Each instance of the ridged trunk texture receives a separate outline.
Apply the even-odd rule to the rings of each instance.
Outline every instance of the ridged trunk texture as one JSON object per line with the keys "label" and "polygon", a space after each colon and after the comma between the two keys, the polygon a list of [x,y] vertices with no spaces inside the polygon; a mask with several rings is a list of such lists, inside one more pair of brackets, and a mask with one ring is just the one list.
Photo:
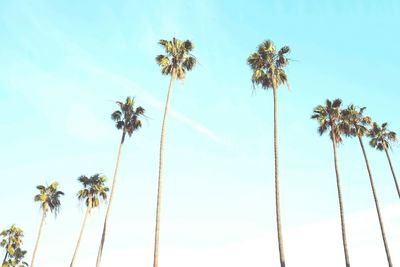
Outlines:
{"label": "ridged trunk texture", "polygon": [[340,211],[341,227],[343,246],[344,250],[345,260],[346,267],[350,267],[350,264],[348,250],[347,242],[345,225],[344,210],[342,197],[339,172],[338,165],[336,146],[337,147],[336,141],[336,137],[333,133],[335,132],[335,129],[332,129],[332,140],[334,155],[334,162],[336,175],[337,187]]}
{"label": "ridged trunk texture", "polygon": [[43,211],[42,217],[39,229],[38,235],[34,249],[32,256],[31,264],[28,266],[33,267],[34,267],[34,265],[36,254],[38,247],[39,242],[41,235],[42,230],[45,219],[46,217],[47,209],[46,207]]}
{"label": "ridged trunk texture", "polygon": [[87,219],[90,213],[92,204],[91,197],[89,194],[89,200],[88,207],[87,207],[83,222],[81,228],[81,229],[78,240],[76,246],[71,262],[70,267],[73,267],[75,261],[79,248],[80,244],[83,234],[86,224]]}
{"label": "ridged trunk texture", "polygon": [[154,256],[153,263],[153,267],[158,267],[159,253],[160,226],[161,206],[162,197],[163,183],[163,158],[165,137],[165,133],[167,125],[168,113],[170,101],[171,92],[176,76],[175,71],[172,72],[170,82],[168,90],[167,97],[164,114],[162,126],[160,145],[159,164],[158,190],[157,197],[156,220],[155,233]]}
{"label": "ridged trunk texture", "polygon": [[361,146],[365,161],[369,176],[372,191],[374,199],[378,217],[381,231],[382,237],[384,244],[385,249],[389,267],[393,267],[393,265],[391,261],[391,258],[389,249],[386,238],[383,222],[381,215],[378,199],[371,170],[369,164],[367,156],[362,139],[359,135],[358,138]]}
{"label": "ridged trunk texture", "polygon": [[392,164],[391,159],[388,152],[386,148],[385,147],[385,152],[388,159],[388,160],[390,167],[394,180],[397,191],[397,192],[400,199],[400,190],[399,185],[397,181],[396,175]]}
{"label": "ridged trunk texture", "polygon": [[286,265],[284,253],[283,239],[282,232],[281,217],[280,206],[280,202],[279,169],[278,145],[278,109],[277,90],[276,85],[274,80],[273,85],[273,91],[274,113],[274,152],[275,174],[275,186],[276,208],[276,217],[277,227],[278,239],[280,259],[280,263],[281,267],[285,267]]}
{"label": "ridged trunk texture", "polygon": [[105,240],[110,211],[114,194],[116,184],[118,179],[119,169],[119,164],[122,150],[126,134],[125,130],[123,130],[123,132],[121,140],[119,147],[116,164],[114,175],[111,192],[110,194],[109,201],[107,208],[105,219],[103,227],[103,231],[100,245],[96,262],[96,267],[100,267],[101,261]]}

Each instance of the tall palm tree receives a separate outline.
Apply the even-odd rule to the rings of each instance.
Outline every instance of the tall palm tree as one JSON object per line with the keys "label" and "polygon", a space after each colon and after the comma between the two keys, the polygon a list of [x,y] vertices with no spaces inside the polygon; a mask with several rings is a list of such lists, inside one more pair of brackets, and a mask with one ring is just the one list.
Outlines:
{"label": "tall palm tree", "polygon": [[165,133],[167,125],[168,112],[169,108],[171,92],[176,79],[183,80],[185,79],[186,72],[192,70],[196,63],[196,58],[191,53],[194,47],[191,41],[188,40],[184,41],[179,40],[174,37],[171,41],[160,39],[159,44],[165,49],[165,55],[159,55],[155,58],[157,63],[161,68],[162,75],[171,75],[170,79],[162,126],[160,146],[159,165],[158,187],[157,198],[156,218],[155,235],[154,255],[153,264],[154,267],[158,267],[159,248],[160,228],[161,205],[163,185],[163,173]]}
{"label": "tall palm tree", "polygon": [[368,135],[371,139],[369,143],[372,147],[380,151],[385,151],[390,167],[393,177],[395,184],[396,189],[399,197],[400,199],[400,189],[392,163],[388,150],[391,146],[391,144],[397,142],[397,135],[395,132],[387,130],[388,123],[383,123],[381,126],[376,123],[373,123],[372,128],[369,133]]}
{"label": "tall palm tree", "polygon": [[4,247],[6,252],[1,267],[9,267],[14,266],[21,267],[28,266],[27,262],[22,261],[26,253],[26,251],[21,248],[23,242],[22,239],[24,235],[22,230],[13,225],[9,229],[3,230],[0,234],[0,236],[2,239],[0,243],[0,247]]}
{"label": "tall palm tree", "polygon": [[106,201],[109,188],[105,185],[106,177],[99,174],[95,174],[89,178],[83,175],[78,178],[78,181],[83,185],[83,189],[79,190],[77,194],[79,200],[84,201],[87,207],[84,219],[82,225],[78,240],[76,246],[71,262],[70,267],[72,267],[74,264],[83,234],[87,219],[92,209],[98,207],[100,203],[100,200]]}
{"label": "tall palm tree", "polygon": [[274,117],[274,151],[275,173],[275,186],[276,208],[276,215],[278,238],[281,267],[285,267],[285,261],[282,231],[280,209],[279,165],[278,156],[278,107],[277,90],[279,85],[285,84],[289,87],[288,78],[284,69],[288,64],[289,61],[286,55],[291,51],[287,45],[283,47],[277,52],[274,44],[271,40],[267,40],[259,45],[257,51],[253,53],[248,57],[247,61],[253,72],[252,78],[251,78],[253,85],[259,85],[264,89],[273,89]]}
{"label": "tall palm tree", "polygon": [[341,106],[342,102],[340,99],[335,99],[334,101],[326,100],[325,106],[321,105],[314,108],[311,118],[317,120],[319,124],[318,131],[321,136],[326,132],[329,131],[330,136],[333,146],[334,158],[334,162],[336,175],[337,189],[339,202],[341,225],[343,246],[344,250],[345,260],[346,267],[350,267],[349,257],[347,243],[345,225],[344,210],[341,190],[339,170],[338,163],[337,154],[336,147],[337,149],[337,144],[342,142],[341,135],[344,133],[341,126],[342,116]]}
{"label": "tall palm tree", "polygon": [[394,266],[392,265],[391,258],[389,248],[387,242],[384,228],[383,221],[380,210],[378,198],[374,183],[374,181],[363,142],[363,138],[368,132],[367,126],[372,123],[371,118],[362,114],[366,108],[364,107],[357,109],[354,105],[350,105],[347,109],[343,110],[343,121],[342,125],[344,133],[347,136],[357,137],[359,141],[363,154],[369,176],[370,180],[370,183],[374,199],[383,240],[387,258],[388,263],[390,267]]}
{"label": "tall palm tree", "polygon": [[39,242],[41,235],[42,229],[46,216],[49,211],[56,216],[59,212],[61,207],[60,196],[65,194],[63,192],[58,190],[58,182],[54,182],[49,186],[38,185],[36,188],[41,192],[34,197],[34,201],[39,202],[41,206],[42,212],[42,217],[39,229],[38,235],[34,249],[30,266],[34,267],[35,258],[38,247]]}
{"label": "tall palm tree", "polygon": [[96,263],[96,267],[100,267],[101,261],[107,228],[111,207],[116,185],[118,178],[120,157],[125,139],[127,133],[130,138],[132,136],[133,132],[138,130],[142,125],[140,117],[144,115],[145,110],[140,106],[135,108],[134,98],[130,97],[127,97],[125,103],[118,101],[116,103],[119,107],[119,109],[111,114],[111,118],[116,124],[116,128],[122,131],[122,135],[119,147],[116,164],[112,186],[108,205],[104,222],[102,236],[98,252]]}

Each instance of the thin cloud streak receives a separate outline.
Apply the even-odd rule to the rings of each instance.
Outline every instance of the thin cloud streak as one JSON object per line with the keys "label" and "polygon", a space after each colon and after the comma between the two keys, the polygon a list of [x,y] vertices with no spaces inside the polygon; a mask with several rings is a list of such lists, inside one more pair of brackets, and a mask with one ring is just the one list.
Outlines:
{"label": "thin cloud streak", "polygon": [[[127,78],[90,64],[86,63],[81,63],[80,68],[92,74],[101,76],[103,79],[105,78],[119,86],[122,89],[131,92],[132,88],[135,88],[136,91],[140,91],[141,96],[139,97],[142,99],[148,104],[153,107],[162,110],[164,106],[164,103],[150,95],[147,92]],[[210,129],[202,124],[188,117],[182,113],[171,108],[171,116],[177,120],[188,126],[200,134],[216,143],[226,146],[231,146],[224,138],[222,138]]]}
{"label": "thin cloud streak", "polygon": [[[103,79],[105,78],[121,87],[123,89],[130,92],[132,88],[140,91],[141,97],[143,100],[153,107],[162,110],[165,104],[147,93],[147,92],[127,78],[115,73],[113,73],[105,69],[86,62],[81,62],[77,64],[81,69],[95,75],[100,75]],[[71,41],[69,37],[59,30],[48,25],[45,25],[40,21],[26,8],[24,13],[27,13],[31,22],[39,32],[43,33],[50,29],[55,41],[57,41],[74,54],[78,54],[84,58],[88,58],[86,52],[77,44]],[[221,137],[204,125],[190,118],[182,113],[171,108],[171,116],[188,126],[203,136],[216,143],[224,146],[231,147],[231,144],[226,139]],[[109,16],[113,13],[108,14]]]}

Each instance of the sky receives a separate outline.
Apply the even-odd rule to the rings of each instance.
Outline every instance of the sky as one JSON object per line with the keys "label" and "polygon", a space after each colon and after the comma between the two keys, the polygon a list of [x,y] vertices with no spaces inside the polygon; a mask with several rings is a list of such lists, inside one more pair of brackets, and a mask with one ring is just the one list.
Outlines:
{"label": "sky", "polygon": [[[367,106],[366,113],[379,123],[388,122],[391,130],[399,131],[397,76],[400,71],[400,53],[396,48],[400,38],[397,32],[400,27],[400,3],[394,0],[376,1],[280,1],[276,0],[252,1],[171,0],[167,1],[39,1],[2,0],[0,5],[0,158],[1,203],[0,228],[5,229],[13,223],[24,230],[24,249],[28,250],[26,260],[30,262],[41,218],[39,204],[33,201],[37,185],[57,182],[64,193],[60,215],[47,217],[36,259],[37,267],[59,267],[69,265],[76,244],[85,209],[75,196],[81,185],[76,180],[81,175],[105,174],[111,186],[121,132],[115,128],[109,116],[117,107],[114,103],[133,95],[136,103],[146,109],[143,127],[125,142],[122,154],[120,176],[112,208],[102,266],[152,266],[158,168],[158,157],[161,123],[169,78],[161,75],[154,58],[164,50],[157,44],[159,39],[190,39],[195,45],[193,52],[199,63],[183,81],[177,81],[173,89],[165,150],[165,182],[161,220],[160,267],[207,267],[279,266],[275,221],[273,141],[273,92],[252,88],[251,71],[245,60],[263,40],[272,39],[278,47],[291,46],[290,63],[287,69],[291,90],[281,86],[278,93],[282,225],[287,266],[317,266],[336,267],[344,264],[332,147],[328,136],[318,136],[316,122],[309,119],[313,108],[328,99],[342,98],[344,105]],[[360,147],[355,140],[347,139],[338,149],[351,266],[387,266],[386,258],[368,178]],[[367,151],[375,180],[393,263],[400,266],[400,205],[385,155],[368,147]],[[75,266],[94,266],[106,208],[104,204],[90,216]],[[399,146],[390,151],[395,169],[400,172]]]}

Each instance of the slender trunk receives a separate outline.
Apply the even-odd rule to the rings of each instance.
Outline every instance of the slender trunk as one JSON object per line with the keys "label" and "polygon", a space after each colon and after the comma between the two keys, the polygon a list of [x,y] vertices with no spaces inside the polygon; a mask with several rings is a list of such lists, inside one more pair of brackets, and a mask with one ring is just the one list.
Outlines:
{"label": "slender trunk", "polygon": [[280,200],[279,173],[279,169],[278,146],[278,107],[277,94],[277,90],[275,82],[273,82],[273,90],[274,112],[274,151],[275,173],[275,186],[276,208],[276,215],[277,227],[278,239],[280,259],[280,263],[281,267],[285,267],[286,263],[285,262],[284,250],[282,232],[281,218],[280,209]]}
{"label": "slender trunk", "polygon": [[378,199],[375,188],[374,183],[373,177],[370,169],[368,160],[366,152],[363,143],[362,139],[359,135],[358,138],[361,146],[365,161],[369,176],[370,180],[371,187],[373,194],[374,199],[378,217],[382,236],[386,253],[387,258],[389,267],[393,267],[393,265],[391,261],[390,251],[389,250],[384,229],[383,221],[381,216],[379,204]]}
{"label": "slender trunk", "polygon": [[104,222],[102,236],[97,258],[96,263],[96,267],[100,267],[103,250],[107,228],[109,218],[109,214],[111,209],[112,202],[116,184],[118,178],[119,168],[120,157],[121,155],[122,149],[126,134],[125,130],[123,130],[123,132],[118,152],[116,164],[113,181],[108,205]]}
{"label": "slender trunk", "polygon": [[2,265],[5,263],[8,256],[8,252],[7,251],[3,260]]}
{"label": "slender trunk", "polygon": [[83,234],[86,224],[87,219],[90,213],[92,205],[91,197],[89,194],[88,198],[89,197],[88,207],[87,207],[83,222],[81,228],[81,229],[78,240],[76,246],[71,262],[70,267],[72,267],[74,264],[80,244]]}
{"label": "slender trunk", "polygon": [[39,229],[38,235],[34,249],[31,262],[30,267],[34,267],[34,263],[39,242],[41,235],[42,229],[45,219],[47,211],[47,207],[45,207],[43,211],[42,217]]}
{"label": "slender trunk", "polygon": [[400,189],[399,185],[397,181],[396,175],[391,161],[389,154],[386,148],[385,147],[385,152],[388,159],[388,160],[390,167],[394,180],[397,191],[399,197],[400,199]]}
{"label": "slender trunk", "polygon": [[344,251],[346,267],[350,267],[350,263],[349,258],[347,243],[345,226],[344,209],[343,205],[341,189],[340,182],[340,178],[339,173],[337,156],[336,147],[336,138],[334,134],[334,129],[332,129],[332,139],[334,155],[334,160],[336,176],[337,186],[338,195],[340,211],[341,224],[342,238]]}
{"label": "slender trunk", "polygon": [[157,199],[156,217],[155,236],[154,252],[153,267],[158,267],[159,251],[160,227],[161,206],[163,186],[163,157],[165,137],[165,132],[167,125],[168,112],[169,108],[171,92],[176,76],[175,71],[173,71],[170,82],[168,90],[167,97],[164,114],[162,126],[161,139],[160,143],[159,166],[158,188]]}

